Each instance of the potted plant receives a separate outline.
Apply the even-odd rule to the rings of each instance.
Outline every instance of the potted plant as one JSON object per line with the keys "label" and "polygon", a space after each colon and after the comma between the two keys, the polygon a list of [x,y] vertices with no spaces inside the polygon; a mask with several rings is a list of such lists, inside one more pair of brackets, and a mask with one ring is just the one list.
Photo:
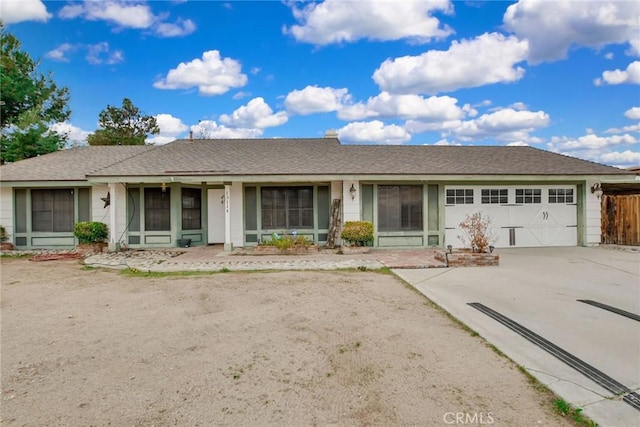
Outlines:
{"label": "potted plant", "polygon": [[83,222],[79,222],[75,224],[73,234],[78,240],[77,250],[85,255],[88,255],[102,252],[107,245],[108,231],[107,225],[101,222],[91,221],[87,221]]}
{"label": "potted plant", "polygon": [[341,249],[342,253],[367,253],[371,250],[368,246],[374,241],[374,231],[373,224],[368,221],[347,221],[344,226],[341,235],[342,240],[347,243],[342,245]]}
{"label": "potted plant", "polygon": [[0,250],[13,250],[13,245],[12,243],[8,241],[10,236],[7,232],[5,227],[1,225],[0,226]]}

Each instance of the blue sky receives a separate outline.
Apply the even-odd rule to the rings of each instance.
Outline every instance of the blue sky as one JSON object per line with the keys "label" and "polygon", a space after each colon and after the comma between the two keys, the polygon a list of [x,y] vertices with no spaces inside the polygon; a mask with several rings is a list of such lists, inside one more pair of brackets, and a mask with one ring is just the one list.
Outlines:
{"label": "blue sky", "polygon": [[559,1],[537,0],[471,2],[442,0],[424,1],[331,1],[318,2],[268,1],[79,1],[2,0],[0,14],[9,32],[15,33],[31,56],[41,59],[40,71],[51,71],[57,83],[70,88],[72,116],[67,122],[53,126],[80,144],[97,128],[98,113],[109,104],[119,106],[126,96],[146,114],[157,116],[162,133],[148,140],[158,145],[188,136],[218,138],[322,137],[328,129],[336,130],[344,144],[528,145],[606,164],[627,167],[640,164],[640,1]]}

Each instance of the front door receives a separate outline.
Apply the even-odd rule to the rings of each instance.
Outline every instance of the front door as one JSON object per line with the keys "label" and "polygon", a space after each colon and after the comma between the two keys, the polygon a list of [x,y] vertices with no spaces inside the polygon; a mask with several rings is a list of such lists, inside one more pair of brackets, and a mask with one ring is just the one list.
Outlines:
{"label": "front door", "polygon": [[224,189],[209,189],[207,193],[208,205],[208,244],[225,243],[225,210]]}

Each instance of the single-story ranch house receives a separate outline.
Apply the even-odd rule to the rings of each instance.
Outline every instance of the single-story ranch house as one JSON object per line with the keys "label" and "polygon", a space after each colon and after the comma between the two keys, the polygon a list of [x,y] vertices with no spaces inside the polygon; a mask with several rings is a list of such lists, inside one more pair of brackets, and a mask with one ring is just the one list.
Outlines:
{"label": "single-story ranch house", "polygon": [[146,248],[176,246],[178,239],[190,238],[194,245],[221,243],[227,249],[254,245],[276,233],[287,234],[295,231],[322,245],[328,238],[333,205],[340,223],[353,220],[368,220],[375,225],[374,247],[462,247],[460,223],[470,213],[481,212],[490,218],[498,247],[571,246],[601,243],[599,183],[632,180],[634,173],[529,147],[509,146],[416,146],[342,145],[334,133],[325,137],[312,139],[178,140],[163,146],[88,146],[64,150],[0,167],[0,224],[4,225],[17,249],[73,247],[76,242],[72,232],[75,222],[92,220],[107,223],[110,231],[110,247]]}

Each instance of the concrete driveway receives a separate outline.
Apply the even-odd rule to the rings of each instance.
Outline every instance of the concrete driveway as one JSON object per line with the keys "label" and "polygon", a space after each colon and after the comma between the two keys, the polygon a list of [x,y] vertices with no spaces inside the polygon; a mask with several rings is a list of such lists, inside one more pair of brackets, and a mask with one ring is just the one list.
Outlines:
{"label": "concrete driveway", "polygon": [[[621,426],[640,425],[640,410],[628,402],[637,399],[640,388],[640,313],[640,254],[616,249],[571,247],[573,248],[500,249],[500,266],[450,269],[392,270],[399,276],[490,342],[565,400],[584,409],[584,413],[602,426]],[[469,303],[478,303],[518,324],[543,339],[558,347],[550,346],[555,356]],[[621,315],[577,300],[588,300],[623,310]],[[596,369],[581,373],[575,366],[583,362]],[[636,319],[623,316],[624,312],[635,314]],[[616,387],[627,390],[615,395]],[[559,359],[569,359],[573,367]]]}

